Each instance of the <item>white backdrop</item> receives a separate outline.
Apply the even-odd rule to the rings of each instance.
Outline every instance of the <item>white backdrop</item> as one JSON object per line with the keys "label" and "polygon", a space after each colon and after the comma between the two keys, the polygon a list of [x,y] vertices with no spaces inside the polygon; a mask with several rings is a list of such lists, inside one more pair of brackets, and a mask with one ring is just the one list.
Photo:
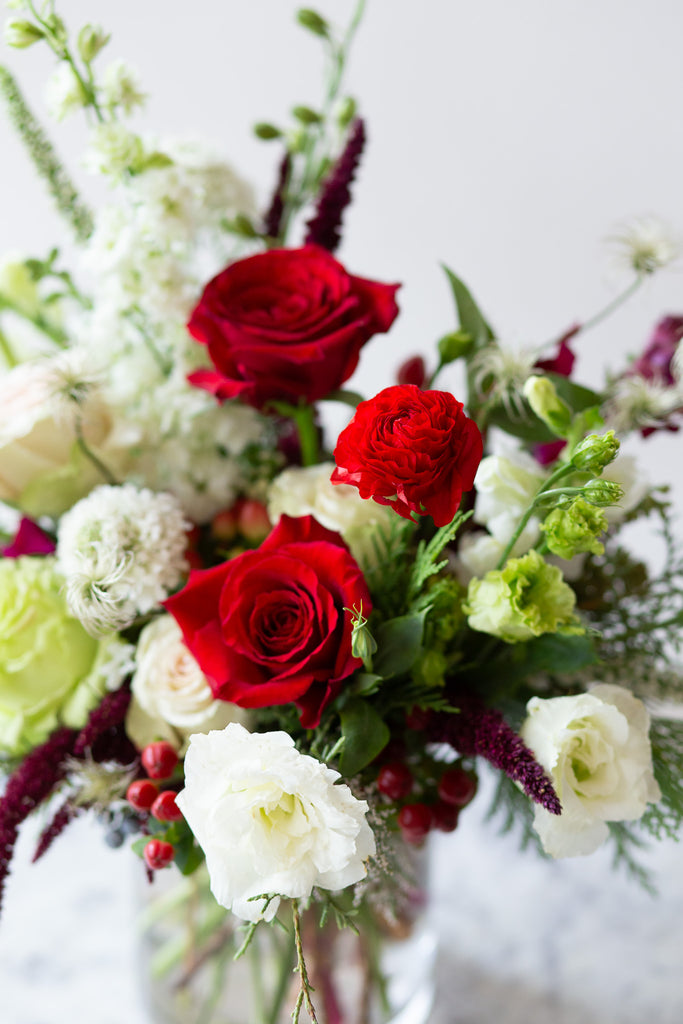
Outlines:
{"label": "white backdrop", "polygon": [[[627,282],[614,272],[605,240],[624,220],[655,213],[682,235],[683,131],[681,127],[683,4],[678,0],[577,0],[565,5],[540,0],[371,0],[349,70],[348,83],[367,119],[369,141],[340,255],[352,272],[404,284],[400,294],[401,315],[391,333],[366,347],[354,385],[368,393],[387,382],[404,356],[427,348],[453,324],[453,311],[439,261],[446,262],[467,281],[502,338],[517,344],[537,344],[600,308]],[[540,867],[480,829],[474,812],[442,855],[458,869],[458,885],[443,881],[449,919],[460,949],[487,970],[516,971],[522,986],[549,990],[554,1018],[569,1024],[575,1000],[598,1006],[601,978],[610,988],[595,1016],[603,1024],[652,1021],[671,1024],[681,1019],[683,984],[664,950],[682,946],[683,926],[665,910],[683,897],[674,847],[658,853],[664,902],[651,905],[610,877],[606,860]],[[150,100],[137,125],[166,135],[209,136],[268,199],[278,151],[253,139],[249,127],[257,120],[283,121],[294,103],[316,105],[321,90],[319,44],[294,24],[289,0],[118,1],[114,4],[64,0],[59,7],[70,26],[95,18],[114,33],[109,56],[124,56],[140,69]],[[10,891],[0,936],[3,1002],[13,1008],[7,1024],[59,1024],[81,1019],[138,1024],[132,989],[118,983],[128,922],[126,906],[113,895],[128,875],[122,854],[99,857],[99,836],[82,827],[44,867],[22,874]],[[61,227],[8,124],[0,120],[0,247],[41,255],[61,236]],[[610,321],[581,340],[578,378],[589,383],[604,366],[622,367],[627,352],[638,352],[656,320],[665,313],[683,313],[681,265],[658,276]],[[643,461],[652,480],[669,480],[683,503],[679,437],[659,436],[642,445]],[[37,48],[3,53],[38,112],[50,57]],[[78,118],[52,130],[73,173],[96,195],[79,166],[84,134]],[[107,1009],[70,1012],[96,984],[107,985]],[[559,899],[563,930],[575,943],[554,948],[554,968],[547,953]],[[321,0],[320,10],[341,21],[351,12],[350,0]],[[495,1017],[512,1024],[524,1000],[506,996]],[[70,913],[76,913],[78,936],[92,926],[98,942],[68,940]],[[49,940],[41,948],[41,903],[50,906]],[[528,897],[523,907],[507,892],[506,877]],[[607,918],[605,938],[588,936],[600,915]],[[465,1008],[447,1021],[486,1021]],[[649,936],[639,947],[618,944],[639,931]],[[483,919],[490,923],[487,936],[476,932]],[[56,1000],[51,1011],[41,1009],[44,997]],[[557,894],[549,904],[542,884]],[[71,870],[75,877],[70,889],[63,876]]]}

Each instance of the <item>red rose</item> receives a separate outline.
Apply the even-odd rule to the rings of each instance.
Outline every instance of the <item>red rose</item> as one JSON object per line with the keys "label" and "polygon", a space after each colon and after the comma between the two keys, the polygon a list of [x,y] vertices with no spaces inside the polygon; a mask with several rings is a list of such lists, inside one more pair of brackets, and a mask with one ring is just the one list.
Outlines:
{"label": "red rose", "polygon": [[322,248],[310,245],[294,250],[271,250],[234,263],[209,282],[187,326],[195,339],[207,345],[214,369],[194,371],[189,380],[212,393],[220,400],[239,398],[260,408],[272,400],[314,402],[340,387],[354,373],[361,348],[375,333],[388,331],[398,312],[394,296],[399,286],[382,284],[349,275],[341,264]]}
{"label": "red rose", "polygon": [[336,696],[342,682],[362,664],[351,652],[351,616],[344,609],[362,605],[364,615],[371,610],[370,597],[362,573],[339,535],[322,527],[312,516],[296,519],[285,516],[257,550],[246,552],[215,568],[192,572],[186,586],[166,602],[166,608],[177,620],[187,645],[207,677],[215,697],[249,708],[295,702],[301,712],[301,723],[306,728],[316,727],[325,706]]}
{"label": "red rose", "polygon": [[404,518],[413,519],[412,513],[431,515],[437,527],[449,524],[457,512],[463,492],[472,488],[483,448],[481,435],[475,423],[465,415],[462,404],[447,392],[433,390],[423,391],[413,385],[399,385],[384,389],[371,400],[360,403],[351,422],[340,435],[334,455],[336,464],[331,481],[355,485],[363,498],[372,498],[380,504],[389,505]]}

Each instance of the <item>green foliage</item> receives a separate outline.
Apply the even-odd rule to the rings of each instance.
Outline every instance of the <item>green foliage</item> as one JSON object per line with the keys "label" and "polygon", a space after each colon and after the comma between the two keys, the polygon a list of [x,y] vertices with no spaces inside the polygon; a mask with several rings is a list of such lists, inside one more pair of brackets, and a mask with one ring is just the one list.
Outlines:
{"label": "green foliage", "polygon": [[383,678],[389,678],[409,672],[421,651],[424,629],[424,623],[427,612],[426,608],[420,612],[391,619],[382,623],[376,630],[377,653],[374,660],[374,671]]}
{"label": "green foliage", "polygon": [[534,813],[533,805],[529,799],[522,791],[508,776],[501,772],[498,776],[495,790],[485,819],[495,824],[500,834],[517,833],[521,849],[534,848],[540,856],[545,856],[540,840],[533,827]]}
{"label": "green foliage", "polygon": [[614,845],[613,859],[612,864],[613,868],[624,870],[631,879],[639,884],[648,892],[654,896],[657,892],[651,880],[649,873],[637,859],[638,852],[646,848],[646,842],[637,833],[636,826],[626,822],[609,822],[610,837]]}
{"label": "green foliage", "polygon": [[376,613],[383,618],[391,618],[402,614],[406,609],[406,595],[411,571],[410,542],[414,529],[413,524],[397,516],[391,519],[389,530],[375,530],[370,537],[374,553],[371,565],[361,564],[366,580],[373,597],[373,603]]}
{"label": "green foliage", "polygon": [[466,333],[472,339],[471,350],[473,354],[494,339],[494,334],[484,317],[467,287],[458,276],[445,265],[443,267],[448,279],[456,306],[460,330]]}
{"label": "green foliage", "polygon": [[471,516],[472,512],[464,513],[458,512],[451,523],[438,529],[429,542],[421,540],[418,545],[413,564],[408,585],[408,603],[412,602],[418,597],[429,578],[441,572],[448,564],[446,559],[438,561],[443,550],[454,538],[460,528]]}
{"label": "green foliage", "polygon": [[655,718],[651,724],[650,735],[652,746],[655,776],[662,792],[662,800],[649,805],[640,823],[642,828],[659,840],[664,837],[679,839],[683,820],[683,780],[680,773],[680,767],[683,762],[683,719]]}
{"label": "green foliage", "polygon": [[350,777],[358,773],[377,756],[390,740],[389,728],[373,706],[360,698],[353,698],[347,702],[340,714],[342,735],[344,740],[340,761],[340,771],[345,777]]}

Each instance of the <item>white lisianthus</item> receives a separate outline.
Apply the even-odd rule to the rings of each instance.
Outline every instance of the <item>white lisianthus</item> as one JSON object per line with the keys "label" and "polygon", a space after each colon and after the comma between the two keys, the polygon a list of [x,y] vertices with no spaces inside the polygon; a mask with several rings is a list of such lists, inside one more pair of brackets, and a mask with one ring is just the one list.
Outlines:
{"label": "white lisianthus", "polygon": [[494,537],[487,533],[478,532],[466,534],[460,539],[455,567],[456,574],[462,583],[467,584],[474,577],[483,577],[488,572],[496,568],[506,547]]}
{"label": "white lisianthus", "polygon": [[157,607],[180,582],[187,567],[184,555],[187,545],[186,531],[189,527],[175,498],[165,493],[157,493],[126,484],[122,486],[101,486],[75,505],[60,521],[57,542],[58,566],[66,580],[67,602],[72,612],[90,633],[97,634],[123,628],[131,623],[138,613],[146,613]]}
{"label": "white lisianthus", "polygon": [[[507,545],[519,522],[545,479],[544,472],[531,456],[520,450],[485,457],[481,462],[475,478],[476,498],[474,517],[475,522],[485,525],[492,536],[503,546]],[[535,516],[530,519],[512,551],[513,556],[523,554],[537,541],[540,534],[540,522]]]}
{"label": "white lisianthus", "polygon": [[16,505],[32,516],[48,515],[57,516],[90,490],[103,477],[78,446],[77,426],[90,450],[108,465],[118,469],[122,453],[109,449],[114,435],[111,411],[95,381],[80,369],[78,353],[72,352],[16,366],[0,378],[0,500]]}
{"label": "white lisianthus", "polygon": [[536,805],[534,825],[546,852],[556,858],[591,854],[604,842],[609,833],[606,822],[640,819],[648,802],[660,800],[661,792],[653,774],[652,753],[649,738],[649,715],[643,703],[622,687],[610,684],[596,684],[585,694],[547,699],[532,697],[527,706],[528,716],[520,732],[521,737],[551,777],[562,806],[562,814],[557,816]]}
{"label": "white lisianthus", "polygon": [[145,627],[140,634],[135,656],[135,669],[131,684],[133,697],[126,720],[126,732],[140,749],[159,738],[169,739],[177,749],[183,749],[190,735],[223,728],[231,722],[237,721],[244,725],[248,720],[248,713],[230,702],[214,699],[207,679],[185,644],[178,623],[169,615],[163,615]]}
{"label": "white lisianthus", "polygon": [[273,480],[268,492],[267,504],[269,519],[275,524],[283,513],[296,518],[311,515],[323,526],[342,535],[357,562],[366,568],[371,567],[376,561],[373,539],[377,532],[388,534],[397,517],[393,510],[379,505],[375,502],[361,498],[357,488],[344,484],[332,484],[330,478],[335,467],[332,461],[305,468],[295,467],[286,469]]}
{"label": "white lisianthus", "polygon": [[374,837],[365,817],[369,805],[354,797],[347,785],[334,785],[340,774],[310,756],[300,753],[286,732],[250,733],[238,724],[229,724],[225,730],[192,736],[185,760],[185,786],[176,800],[205,854],[213,893],[217,902],[245,920],[273,919],[280,900],[273,899],[264,912],[263,902],[251,899],[264,893],[298,899],[308,898],[314,886],[336,891],[361,880],[366,874],[365,861],[375,853]]}
{"label": "white lisianthus", "polygon": [[622,521],[626,514],[636,507],[650,490],[650,484],[634,456],[627,454],[621,454],[604,469],[601,475],[601,479],[616,483],[622,487],[623,493],[617,505],[609,506],[603,509],[605,515],[609,523],[618,523]]}

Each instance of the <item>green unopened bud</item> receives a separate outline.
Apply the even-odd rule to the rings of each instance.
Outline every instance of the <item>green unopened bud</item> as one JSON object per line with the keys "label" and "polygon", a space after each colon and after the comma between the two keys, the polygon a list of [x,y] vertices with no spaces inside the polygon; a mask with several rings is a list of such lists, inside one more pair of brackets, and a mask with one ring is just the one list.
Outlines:
{"label": "green unopened bud", "polygon": [[253,130],[255,135],[260,139],[268,141],[280,138],[282,135],[282,131],[270,123],[262,122],[255,124]]}
{"label": "green unopened bud", "polygon": [[571,428],[572,418],[571,410],[559,396],[553,383],[547,376],[532,375],[526,381],[523,388],[523,394],[535,415],[545,423],[553,433],[562,438],[566,438]]}
{"label": "green unopened bud", "polygon": [[541,528],[546,535],[546,542],[549,550],[563,559],[572,559],[577,553],[589,552],[595,554],[602,554],[605,546],[596,538],[607,529],[608,524],[605,514],[599,509],[579,496],[567,508],[557,507],[548,515]]}
{"label": "green unopened bud", "polygon": [[613,430],[609,430],[603,435],[592,434],[583,439],[574,450],[571,461],[573,466],[578,470],[595,473],[600,473],[610,463],[615,459],[619,451],[620,443]]}
{"label": "green unopened bud", "polygon": [[328,24],[324,18],[314,10],[306,8],[302,8],[297,11],[296,18],[300,25],[315,34],[321,37],[327,37],[329,34],[329,28]]}
{"label": "green unopened bud", "polygon": [[367,625],[367,620],[362,614],[362,601],[360,608],[344,609],[351,612],[352,618],[351,652],[353,656],[361,659],[367,671],[372,671],[372,658],[377,650],[377,644]]}
{"label": "green unopened bud", "polygon": [[462,330],[458,330],[445,335],[439,340],[437,344],[440,360],[442,365],[446,365],[464,356],[471,348],[474,340],[471,334]]}
{"label": "green unopened bud", "polygon": [[52,36],[54,41],[60,44],[67,43],[68,35],[64,22],[57,14],[53,14],[44,20]]}
{"label": "green unopened bud", "polygon": [[320,114],[306,106],[298,105],[292,109],[293,116],[304,125],[318,124],[322,119]]}
{"label": "green unopened bud", "polygon": [[22,49],[30,46],[44,38],[44,33],[41,28],[28,21],[23,20],[13,19],[6,23],[4,31],[4,37],[5,43],[9,46]]}
{"label": "green unopened bud", "polygon": [[615,482],[601,479],[596,479],[588,482],[583,489],[583,497],[591,504],[600,507],[606,507],[617,504],[625,494],[623,488]]}
{"label": "green unopened bud", "polygon": [[258,233],[251,220],[245,215],[240,213],[236,215],[230,223],[230,230],[234,233],[239,235],[244,238],[254,238],[258,237]]}
{"label": "green unopened bud", "polygon": [[287,139],[289,152],[293,154],[300,153],[305,150],[308,136],[306,131],[302,128],[298,128],[288,133]]}
{"label": "green unopened bud", "polygon": [[79,54],[85,63],[90,63],[101,51],[106,45],[111,37],[99,27],[87,24],[80,31],[77,38],[77,46]]}
{"label": "green unopened bud", "polygon": [[356,115],[357,107],[357,103],[353,97],[347,96],[340,102],[337,112],[337,119],[338,123],[342,129],[346,128],[351,122]]}
{"label": "green unopened bud", "polygon": [[425,650],[414,665],[412,674],[415,681],[426,688],[442,687],[445,683],[445,675],[447,667],[446,657],[442,653],[433,650]]}

